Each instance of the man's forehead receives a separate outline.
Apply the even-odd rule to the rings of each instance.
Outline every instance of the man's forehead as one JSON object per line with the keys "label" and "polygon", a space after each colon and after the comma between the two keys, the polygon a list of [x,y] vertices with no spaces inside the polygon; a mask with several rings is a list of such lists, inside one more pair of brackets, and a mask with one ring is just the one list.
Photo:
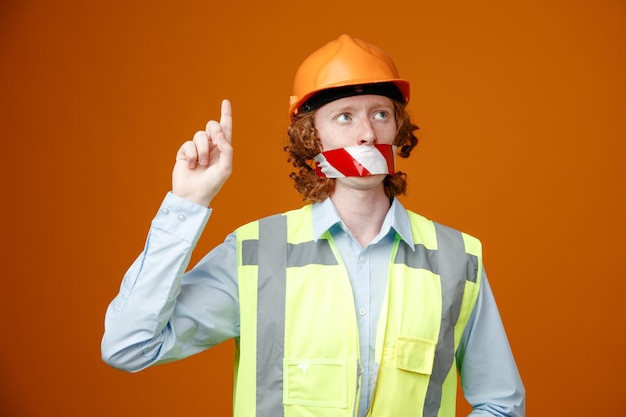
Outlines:
{"label": "man's forehead", "polygon": [[334,110],[346,108],[350,108],[389,107],[389,108],[393,107],[393,103],[391,99],[385,96],[369,94],[371,95],[358,95],[341,98],[330,102],[319,108],[319,110],[325,109],[330,110]]}

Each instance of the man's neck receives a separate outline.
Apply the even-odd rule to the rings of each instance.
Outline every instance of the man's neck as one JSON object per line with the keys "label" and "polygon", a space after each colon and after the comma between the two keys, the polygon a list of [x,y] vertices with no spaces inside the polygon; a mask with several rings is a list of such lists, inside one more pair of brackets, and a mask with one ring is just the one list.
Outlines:
{"label": "man's neck", "polygon": [[342,221],[361,245],[363,247],[367,246],[379,233],[390,206],[390,200],[382,190],[346,190],[341,192],[335,191],[331,196],[334,205]]}

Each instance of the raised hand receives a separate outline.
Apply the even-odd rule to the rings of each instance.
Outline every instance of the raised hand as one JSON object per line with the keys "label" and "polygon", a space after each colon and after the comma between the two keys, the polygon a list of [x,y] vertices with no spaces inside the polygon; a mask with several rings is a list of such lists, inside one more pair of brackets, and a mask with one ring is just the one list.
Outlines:
{"label": "raised hand", "polygon": [[207,207],[229,177],[232,171],[232,110],[231,103],[227,100],[223,100],[221,106],[221,114],[220,121],[210,120],[206,126],[206,130],[196,132],[192,140],[185,142],[178,150],[172,176],[172,192],[181,197]]}

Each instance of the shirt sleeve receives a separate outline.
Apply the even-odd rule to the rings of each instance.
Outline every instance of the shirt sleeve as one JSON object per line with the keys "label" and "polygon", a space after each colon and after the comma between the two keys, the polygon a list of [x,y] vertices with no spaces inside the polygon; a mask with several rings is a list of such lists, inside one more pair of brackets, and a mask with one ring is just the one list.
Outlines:
{"label": "shirt sleeve", "polygon": [[484,416],[500,416],[523,417],[525,413],[525,390],[512,353],[498,309],[486,275],[483,278],[477,301],[457,350],[457,362],[465,398],[472,406],[473,410],[469,415],[473,417]]}
{"label": "shirt sleeve", "polygon": [[235,235],[231,234],[187,273],[191,254],[200,237],[211,214],[211,210],[168,193],[152,222],[144,249],[125,274],[118,294],[108,306],[105,317],[105,329],[101,347],[103,360],[112,367],[133,372],[138,371],[152,365],[180,359],[214,346],[227,339],[238,336],[239,324]]}

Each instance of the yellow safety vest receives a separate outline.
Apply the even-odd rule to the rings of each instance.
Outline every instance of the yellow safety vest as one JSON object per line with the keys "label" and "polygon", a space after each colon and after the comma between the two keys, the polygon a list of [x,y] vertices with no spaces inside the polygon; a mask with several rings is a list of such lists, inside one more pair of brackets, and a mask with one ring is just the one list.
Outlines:
{"label": "yellow safety vest", "polygon": [[[312,211],[309,204],[300,209],[262,219],[243,226],[236,231],[240,306],[240,336],[236,343],[234,417],[352,417],[357,413],[360,386],[359,337],[352,290],[348,275],[331,236],[327,231],[318,241],[313,240]],[[457,384],[455,352],[478,295],[482,274],[481,243],[473,237],[430,221],[409,211],[415,247],[411,248],[397,236],[392,251],[387,290],[381,311],[376,340],[376,361],[379,365],[377,383],[368,416],[420,416],[455,417]]]}

